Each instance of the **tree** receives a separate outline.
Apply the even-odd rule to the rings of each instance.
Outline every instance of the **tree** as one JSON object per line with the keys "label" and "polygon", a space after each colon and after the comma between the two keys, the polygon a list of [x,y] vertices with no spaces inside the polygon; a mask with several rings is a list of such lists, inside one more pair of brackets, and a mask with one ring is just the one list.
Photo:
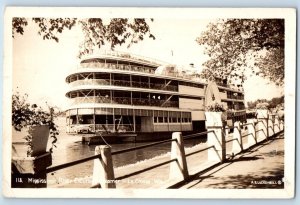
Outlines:
{"label": "tree", "polygon": [[[150,32],[150,28],[148,24],[146,19],[138,19],[116,18],[110,19],[108,23],[104,23],[101,18],[76,19],[77,18],[32,18],[32,22],[38,25],[39,29],[38,34],[42,36],[43,39],[54,40],[55,42],[59,42],[58,33],[62,33],[66,29],[70,30],[77,24],[81,25],[84,36],[84,41],[80,44],[79,57],[85,54],[89,54],[93,53],[94,49],[102,46],[106,44],[110,44],[111,49],[114,49],[116,45],[122,45],[126,43],[130,46],[134,43],[137,43],[142,40],[147,36],[155,40],[155,38]],[[24,31],[24,27],[28,25],[30,19],[22,18],[12,18],[12,37],[14,37],[16,33],[23,35]],[[152,21],[154,19],[149,19]]]}
{"label": "tree", "polygon": [[205,62],[202,77],[212,79],[216,77],[226,79],[230,83],[240,81],[241,85],[245,81],[247,71],[248,73],[250,68],[251,74],[261,76],[273,81],[280,86],[284,84],[284,19],[223,19],[208,25],[207,30],[203,32],[196,40],[199,45],[203,45],[205,48],[205,53],[211,58]]}
{"label": "tree", "polygon": [[284,103],[284,96],[280,96],[282,97],[275,97],[270,100],[262,99],[258,99],[252,102],[252,101],[247,102],[248,108],[248,109],[252,109],[256,108],[256,105],[260,103],[268,103],[268,107],[271,108],[275,108],[279,105]]}
{"label": "tree", "polygon": [[284,96],[280,96],[282,97],[276,97],[272,98],[269,102],[270,106],[270,108],[275,108],[279,105],[284,103]]}
{"label": "tree", "polygon": [[255,109],[256,105],[256,102],[249,101],[248,103],[247,101],[248,109]]}

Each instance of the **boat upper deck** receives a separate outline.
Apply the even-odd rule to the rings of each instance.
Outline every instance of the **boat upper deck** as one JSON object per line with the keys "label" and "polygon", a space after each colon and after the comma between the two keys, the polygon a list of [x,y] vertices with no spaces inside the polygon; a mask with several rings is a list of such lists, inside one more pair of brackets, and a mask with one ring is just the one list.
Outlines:
{"label": "boat upper deck", "polygon": [[130,62],[135,64],[146,65],[153,67],[157,67],[161,65],[166,65],[169,63],[160,60],[143,56],[135,54],[125,52],[117,51],[111,51],[105,50],[101,52],[93,55],[89,55],[82,58],[81,63],[83,63],[91,59],[95,59],[99,58],[110,59],[121,61]]}
{"label": "boat upper deck", "polygon": [[[66,81],[68,83],[72,82],[71,78],[78,74],[97,72],[104,72],[119,73],[138,76],[146,76],[154,78],[163,79],[175,80],[179,82],[185,82],[198,84],[203,85],[207,85],[208,82],[207,79],[202,79],[198,73],[193,73],[179,72],[174,65],[171,65],[165,62],[154,59],[128,53],[122,52],[109,51],[105,51],[102,53],[94,55],[90,55],[82,59],[79,66],[74,70],[67,76]],[[238,88],[227,84],[225,84],[221,82],[216,82],[218,86],[225,90],[238,92],[243,93],[242,88]],[[161,66],[165,66],[172,69],[168,69],[158,72],[157,69]]]}

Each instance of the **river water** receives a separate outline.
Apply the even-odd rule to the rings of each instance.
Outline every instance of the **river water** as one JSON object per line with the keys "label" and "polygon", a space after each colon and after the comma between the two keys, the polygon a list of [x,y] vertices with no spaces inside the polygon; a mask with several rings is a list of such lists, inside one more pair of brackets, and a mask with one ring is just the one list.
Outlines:
{"label": "river water", "polygon": [[[94,155],[96,145],[92,145],[82,144],[80,135],[72,135],[66,134],[65,129],[64,122],[64,118],[60,118],[57,122],[58,126],[59,124],[60,133],[58,136],[58,140],[56,144],[57,148],[54,147],[52,157],[53,159],[52,166],[58,165],[77,160]],[[171,148],[171,143],[165,143],[163,144],[157,145],[143,149],[141,149],[113,156],[113,163],[114,167],[120,167],[139,162],[148,159],[167,154]],[[75,178],[85,178],[93,175],[93,166],[94,162],[92,160],[87,162],[57,171],[53,173],[48,174],[48,179],[58,182],[62,180],[67,183],[69,180],[73,180]],[[112,151],[115,151],[134,147],[143,145],[148,143],[124,143],[122,144],[110,144]],[[199,143],[203,143],[203,139],[197,140],[188,140],[184,143],[186,147],[191,147]],[[25,136],[24,132],[21,133],[17,132],[13,132],[13,142],[22,141],[22,136]],[[16,144],[15,146],[19,153],[24,152],[25,146],[20,144]],[[171,139],[171,132],[170,137]]]}
{"label": "river water", "polygon": [[[87,157],[94,155],[96,145],[87,145],[81,143],[81,137],[72,135],[64,134],[60,134],[56,149],[53,150],[53,166],[69,162]],[[165,143],[163,144],[157,145],[143,149],[141,149],[113,156],[113,163],[114,167],[120,167],[139,162],[144,160],[149,159],[166,154],[170,151],[171,147],[171,143]],[[67,179],[82,178],[87,176],[91,176],[93,171],[93,160],[77,165],[72,167],[61,170],[51,174],[51,177],[58,178],[62,177]],[[143,145],[148,143],[126,143],[122,144],[109,144],[112,148],[112,152],[115,151],[134,147]],[[185,146],[190,147],[202,142],[199,140],[188,140]]]}
{"label": "river water", "polygon": [[[60,134],[57,136],[58,140],[56,144],[57,147],[53,149],[52,158],[52,166],[60,165],[66,163],[92,156],[95,154],[95,147],[98,145],[89,145],[81,143],[82,135],[72,135],[66,134],[65,127],[65,118],[59,118],[55,123],[59,126]],[[94,159],[83,163],[47,174],[48,187],[61,187],[84,188],[91,186],[91,180],[93,173]],[[132,166],[138,165],[139,162],[149,159],[158,160],[158,162],[161,158],[168,157],[165,159],[170,159],[171,143],[165,143],[146,148],[128,152],[121,154],[113,155],[113,162],[114,168],[121,168],[123,170],[130,170]],[[24,142],[24,136],[26,136],[26,131],[19,132],[13,131],[12,136],[13,145],[19,156],[26,156],[26,146],[19,142]],[[141,143],[109,144],[112,148],[112,152],[148,144],[150,142],[145,142]],[[199,145],[197,149],[206,147],[206,139],[200,138],[201,139],[185,140],[185,148],[189,148],[194,149],[196,145]],[[196,161],[206,160],[207,154],[206,152],[201,152]],[[226,144],[227,154],[231,154],[232,142]],[[51,138],[48,143],[48,148],[50,148],[51,142]],[[231,140],[231,134],[227,137]],[[246,143],[247,139],[243,139]],[[171,132],[170,137],[171,139]],[[114,169],[119,170],[121,169]]]}
{"label": "river water", "polygon": [[[95,147],[98,145],[92,145],[82,144],[81,140],[82,136],[80,135],[72,135],[66,134],[65,127],[65,119],[60,117],[56,123],[59,125],[60,134],[57,136],[58,140],[56,144],[57,147],[53,149],[52,158],[52,166],[60,165],[66,163],[92,156],[95,154]],[[93,173],[94,160],[93,160],[53,172],[48,174],[48,187],[70,187],[69,185],[73,183],[73,188],[82,187],[88,187],[92,184],[90,180]],[[146,148],[115,155],[113,157],[113,164],[115,168],[124,167],[127,169],[126,165],[130,165],[149,159],[161,156],[167,156],[171,149],[171,143],[166,143],[157,145]],[[26,135],[26,131],[18,132],[13,131],[13,139],[12,139],[14,146],[20,155],[26,156],[26,146],[23,144],[14,142],[24,142],[23,137]],[[133,143],[113,144],[109,144],[112,148],[112,152],[147,144],[150,142],[144,142],[142,143]],[[193,147],[199,144],[202,148],[206,147],[206,139],[200,138],[201,139],[185,140],[185,148]],[[74,184],[73,182],[79,179],[88,179],[84,184]],[[232,143],[226,143],[226,149],[230,152]],[[206,158],[204,152],[199,158]],[[51,144],[51,138],[48,144],[48,149]],[[171,139],[171,132],[170,137]]]}

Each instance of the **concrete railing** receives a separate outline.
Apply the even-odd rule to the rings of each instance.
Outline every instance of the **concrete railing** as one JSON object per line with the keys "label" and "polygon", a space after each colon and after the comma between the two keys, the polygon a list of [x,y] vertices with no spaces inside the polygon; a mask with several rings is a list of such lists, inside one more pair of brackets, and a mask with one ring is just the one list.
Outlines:
{"label": "concrete railing", "polygon": [[[191,175],[189,173],[189,169],[187,161],[187,157],[197,154],[201,152],[208,151],[207,156],[207,162],[212,166],[226,161],[230,157],[239,153],[273,136],[283,130],[283,122],[279,121],[277,116],[273,121],[268,118],[254,119],[249,119],[248,122],[243,124],[236,121],[233,127],[223,127],[221,126],[209,127],[206,132],[199,133],[187,136],[182,136],[181,132],[174,132],[172,135],[172,139],[160,142],[154,143],[153,146],[162,143],[171,142],[171,159],[156,165],[150,167],[146,167],[143,169],[122,177],[113,178],[114,169],[112,165],[108,168],[103,166],[106,156],[102,154],[101,158],[95,160],[94,166],[96,166],[98,171],[93,173],[93,181],[94,187],[108,188],[113,187],[117,187],[116,184],[112,185],[104,182],[113,182],[142,173],[166,164],[170,163],[169,178],[169,182],[173,182],[173,185],[188,179]],[[197,138],[207,133],[207,147],[203,149],[197,150],[187,154],[185,152],[184,141],[190,138]],[[226,144],[232,142],[232,146],[231,150],[227,150],[232,154],[229,156],[227,155]],[[233,139],[227,140],[229,134],[228,129],[233,129],[232,138]],[[112,155],[107,158],[111,159],[111,156],[117,154],[125,153],[120,151],[119,153],[106,151]],[[110,150],[110,147],[104,146],[100,146],[95,149],[106,149]],[[107,170],[113,174],[103,174],[103,170]],[[248,138],[246,143],[244,143],[244,138]],[[132,148],[127,151],[132,151],[137,148]],[[171,188],[173,186],[169,184]],[[199,170],[200,172],[204,170]]]}
{"label": "concrete railing", "polygon": [[[207,131],[186,136],[182,136],[182,132],[174,132],[171,139],[155,142],[149,144],[112,152],[111,147],[107,145],[103,145],[95,147],[95,155],[86,158],[63,164],[47,168],[41,171],[43,173],[50,173],[92,160],[94,160],[92,183],[91,188],[118,188],[116,182],[125,179],[136,176],[165,165],[169,165],[169,170],[167,170],[169,178],[163,187],[171,187],[186,180],[197,173],[202,172],[214,166],[224,162],[229,158],[271,137],[276,135],[284,129],[283,122],[276,116],[272,116],[270,119],[269,115],[267,118],[253,119],[248,119],[246,123],[235,122],[234,126],[230,127],[220,126],[208,126]],[[116,177],[115,174],[115,169],[113,166],[113,156],[158,145],[164,144],[165,143],[171,143],[170,152],[170,158],[161,162],[147,164],[139,170]],[[199,169],[193,174],[189,173],[193,168],[188,162],[188,157],[207,151],[206,166],[200,164]],[[204,135],[207,135],[207,142],[205,147],[187,152],[184,144],[187,139],[199,138]],[[32,173],[32,177],[37,176],[40,178],[40,173]],[[228,143],[232,144],[230,150],[226,150]],[[233,129],[233,134],[228,132]],[[46,175],[44,175],[46,183]]]}

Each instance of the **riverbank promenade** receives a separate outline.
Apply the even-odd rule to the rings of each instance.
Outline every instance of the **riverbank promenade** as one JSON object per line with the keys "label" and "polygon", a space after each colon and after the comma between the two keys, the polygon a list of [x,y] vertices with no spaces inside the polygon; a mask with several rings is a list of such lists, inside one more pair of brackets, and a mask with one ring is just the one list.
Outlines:
{"label": "riverbank promenade", "polygon": [[238,155],[224,163],[212,169],[205,173],[196,175],[193,178],[177,187],[175,188],[188,189],[217,188],[235,189],[244,188],[244,189],[251,188],[258,188],[262,189],[267,188],[284,188],[283,178],[284,174],[284,141],[283,132],[276,137],[268,141],[263,142],[257,146],[249,150]]}
{"label": "riverbank promenade", "polygon": [[[100,188],[104,189],[108,188],[127,189],[191,189],[214,188],[226,189],[265,188],[284,188],[284,132],[283,124],[275,118],[274,124],[272,120],[263,118],[257,121],[251,120],[243,124],[236,122],[232,128],[219,126],[208,126],[208,130],[204,132],[184,136],[179,132],[172,133],[172,138],[165,140],[151,143],[121,150],[111,151],[112,147],[108,145],[95,146],[95,155],[47,168],[42,172],[48,175],[44,177],[47,183],[42,186],[56,188],[60,187],[81,188]],[[146,148],[150,147],[161,146],[161,144],[168,144],[164,147],[166,152],[149,159],[138,161],[122,166],[116,167],[113,162],[124,159],[124,155],[134,151],[136,155],[148,153]],[[56,171],[68,168],[92,160],[95,162],[89,165],[93,175],[88,175],[83,178],[79,177],[69,181],[67,175],[60,175],[63,177],[56,177]],[[207,135],[206,143],[201,140],[202,135]],[[40,160],[36,160],[35,164],[43,165]],[[234,132],[228,133],[229,129],[233,129]],[[35,173],[38,177],[39,172]],[[19,178],[23,176],[22,173]]]}
{"label": "riverbank promenade", "polygon": [[[170,159],[170,151],[166,154],[150,159],[138,162],[137,163],[120,167],[114,169],[115,174],[115,178],[119,178],[116,182],[116,189],[164,189],[168,188],[175,189],[200,189],[204,188],[237,189],[258,188],[262,189],[267,188],[284,188],[283,178],[284,174],[284,133],[280,133],[270,138],[261,142],[233,157],[229,154],[232,149],[232,135],[229,135],[228,142],[226,146],[227,150],[226,155],[227,160],[222,163],[218,163],[214,161],[207,161],[207,151],[201,152],[187,157],[187,164],[189,168],[190,177],[180,182],[175,178],[170,178],[170,165],[169,163],[146,172],[142,172],[133,176],[128,176],[128,174],[142,170],[150,166],[162,163]],[[73,183],[67,184],[63,183],[48,184],[52,187],[87,188],[91,186],[92,176],[88,176],[85,183]],[[196,150],[207,148],[206,142],[190,148],[185,148],[187,156]],[[120,179],[121,176],[127,176],[123,179]]]}

